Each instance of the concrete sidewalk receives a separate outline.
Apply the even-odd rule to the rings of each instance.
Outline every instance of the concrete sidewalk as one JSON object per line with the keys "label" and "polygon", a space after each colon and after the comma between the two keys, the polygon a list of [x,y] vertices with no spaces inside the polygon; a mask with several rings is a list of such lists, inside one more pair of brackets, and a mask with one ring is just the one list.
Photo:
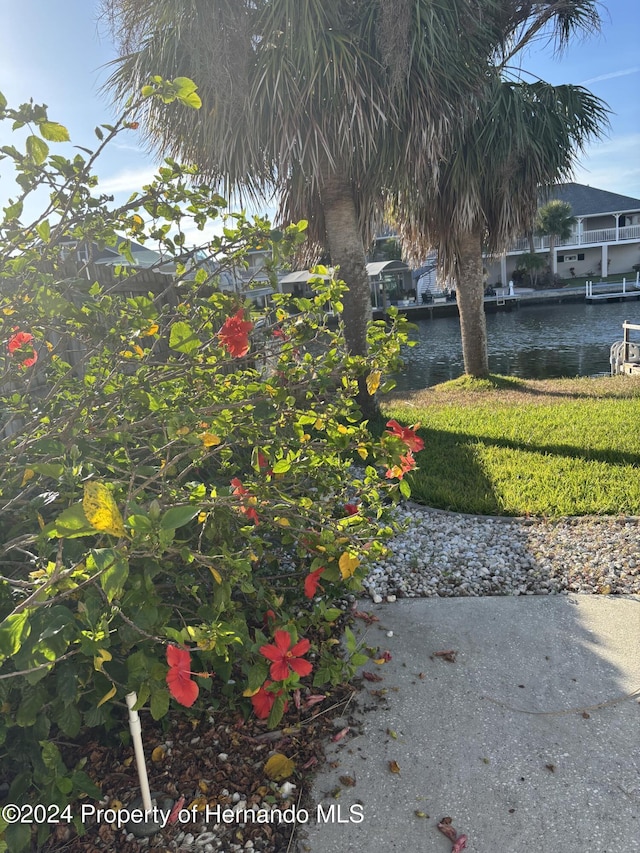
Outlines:
{"label": "concrete sidewalk", "polygon": [[[317,811],[298,833],[298,849],[321,853],[407,851],[450,852],[453,845],[435,826],[446,815],[459,833],[468,836],[466,849],[475,853],[637,853],[640,843],[640,597],[569,596],[505,597],[406,600],[364,609],[380,618],[366,630],[365,644],[391,652],[392,660],[380,666],[370,662],[364,669],[384,678],[378,683],[365,681],[357,706],[348,710],[350,732],[330,749],[329,765],[318,777],[312,794],[326,823],[312,825]],[[455,663],[436,656],[434,652],[456,650]]]}

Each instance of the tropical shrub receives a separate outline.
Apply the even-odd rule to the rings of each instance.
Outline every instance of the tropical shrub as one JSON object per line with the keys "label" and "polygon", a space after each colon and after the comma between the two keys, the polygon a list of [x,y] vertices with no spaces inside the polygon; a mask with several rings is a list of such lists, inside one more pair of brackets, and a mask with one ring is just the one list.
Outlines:
{"label": "tropical shrub", "polygon": [[[118,135],[136,130],[134,103],[115,124],[96,128],[99,146],[67,157],[49,148],[69,141],[65,127],[48,119],[46,108],[30,103],[12,110],[0,95],[0,119],[27,135],[23,148],[3,146],[3,159],[14,167],[18,195],[7,203],[0,227],[0,622],[0,753],[9,802],[66,805],[80,795],[100,796],[81,766],[66,767],[58,742],[77,738],[87,726],[109,731],[126,720],[125,694],[133,693],[156,721],[181,704],[193,711],[233,707],[277,725],[292,697],[298,704],[325,685],[339,683],[361,659],[336,657],[332,629],[341,612],[334,601],[359,587],[369,558],[380,553],[389,530],[385,506],[410,491],[403,474],[415,465],[412,452],[422,446],[415,433],[394,423],[375,436],[356,408],[359,379],[374,395],[396,365],[406,330],[402,320],[370,326],[368,358],[348,356],[340,317],[343,282],[318,277],[313,298],[299,299],[274,292],[272,306],[259,310],[243,293],[221,292],[221,279],[246,263],[247,250],[259,246],[280,263],[304,240],[305,222],[275,231],[265,218],[220,217],[223,200],[205,183],[194,183],[194,170],[167,159],[152,182],[121,207],[101,193],[92,168],[101,151]],[[180,77],[174,81],[154,80],[143,95],[177,101],[176,109],[198,107],[194,84]],[[218,217],[222,233],[197,252],[185,250],[187,225],[201,228]],[[26,849],[31,838],[28,824],[4,825],[0,829],[11,850]],[[158,259],[149,269],[140,269],[140,245],[155,245]],[[96,261],[112,256],[111,273]]]}

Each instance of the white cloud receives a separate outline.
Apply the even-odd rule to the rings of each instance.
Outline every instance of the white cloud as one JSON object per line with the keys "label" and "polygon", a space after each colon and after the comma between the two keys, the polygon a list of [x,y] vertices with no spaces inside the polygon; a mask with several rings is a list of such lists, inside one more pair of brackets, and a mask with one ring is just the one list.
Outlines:
{"label": "white cloud", "polygon": [[584,80],[578,85],[585,86],[595,83],[621,77],[630,75],[640,71],[640,66],[637,66],[609,73]]}
{"label": "white cloud", "polygon": [[575,171],[575,181],[595,187],[640,199],[640,165],[636,154],[640,148],[640,132],[617,137],[589,147],[587,154],[581,158],[580,164]]}
{"label": "white cloud", "polygon": [[147,168],[138,170],[128,169],[100,180],[98,187],[99,191],[105,193],[113,194],[123,192],[131,193],[137,190],[141,190],[142,186],[151,182],[155,176],[157,169],[148,167]]}

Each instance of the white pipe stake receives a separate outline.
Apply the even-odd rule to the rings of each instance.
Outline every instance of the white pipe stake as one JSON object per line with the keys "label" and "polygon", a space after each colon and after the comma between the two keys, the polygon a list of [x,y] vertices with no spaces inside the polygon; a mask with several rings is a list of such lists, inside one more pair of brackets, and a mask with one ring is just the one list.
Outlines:
{"label": "white pipe stake", "polygon": [[129,724],[132,737],[139,779],[143,806],[146,813],[150,813],[153,809],[142,740],[140,719],[137,711],[133,710],[137,700],[137,695],[134,691],[125,696],[126,701],[129,711]]}

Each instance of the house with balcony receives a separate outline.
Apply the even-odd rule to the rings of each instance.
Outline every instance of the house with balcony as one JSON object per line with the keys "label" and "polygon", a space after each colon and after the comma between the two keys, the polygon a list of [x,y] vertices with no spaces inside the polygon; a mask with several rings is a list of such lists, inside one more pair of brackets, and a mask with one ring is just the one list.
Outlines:
{"label": "house with balcony", "polygon": [[[632,273],[640,266],[640,199],[619,194],[576,183],[565,183],[549,189],[541,200],[541,204],[557,199],[569,203],[576,221],[571,235],[567,240],[557,241],[553,254],[549,261],[552,271],[565,279],[584,276],[600,279]],[[509,281],[518,265],[519,256],[530,251],[530,241],[526,236],[514,242],[500,258],[487,259],[488,283],[504,285]],[[532,238],[536,253],[549,254],[549,236]]]}

